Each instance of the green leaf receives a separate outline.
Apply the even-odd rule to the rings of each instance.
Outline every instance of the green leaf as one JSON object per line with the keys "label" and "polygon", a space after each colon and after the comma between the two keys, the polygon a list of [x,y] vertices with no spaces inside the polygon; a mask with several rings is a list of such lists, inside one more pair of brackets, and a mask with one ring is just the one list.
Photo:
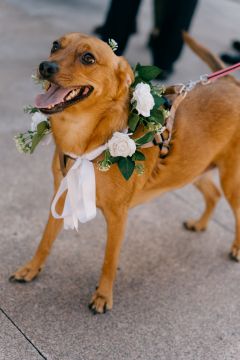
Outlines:
{"label": "green leaf", "polygon": [[137,63],[135,68],[135,72],[136,71],[140,70],[138,69],[141,68],[141,64],[139,63]]}
{"label": "green leaf", "polygon": [[34,151],[36,147],[41,140],[41,139],[43,136],[37,134],[39,133],[37,133],[33,136],[32,140],[32,144],[30,153],[32,154]]}
{"label": "green leaf", "polygon": [[137,84],[142,82],[144,80],[142,78],[137,75],[134,80],[134,81],[132,85],[133,88],[135,88]]}
{"label": "green leaf", "polygon": [[158,108],[162,105],[164,104],[164,100],[162,96],[159,96],[155,94],[153,94],[153,96],[155,104],[154,108]]}
{"label": "green leaf", "polygon": [[161,71],[158,67],[154,66],[139,66],[137,70],[140,77],[145,81],[150,81],[154,79],[159,75]]}
{"label": "green leaf", "polygon": [[144,144],[149,142],[153,140],[155,133],[156,132],[149,132],[147,133],[140,138],[136,139],[135,140],[137,146],[139,146],[144,145]]}
{"label": "green leaf", "polygon": [[35,107],[31,107],[33,108],[28,112],[31,114],[33,114],[39,112],[39,109]]}
{"label": "green leaf", "polygon": [[128,123],[130,130],[134,132],[138,124],[139,120],[139,115],[135,113],[130,113],[130,114],[129,118]]}
{"label": "green leaf", "polygon": [[114,157],[110,156],[109,159],[109,160],[111,163],[112,164],[117,163],[119,161],[120,157],[118,156],[119,157]]}
{"label": "green leaf", "polygon": [[47,121],[44,121],[40,122],[37,126],[37,134],[40,135],[44,133],[46,129],[47,130],[48,129],[48,125]]}
{"label": "green leaf", "polygon": [[164,124],[164,117],[162,111],[157,109],[153,109],[152,111],[151,109],[151,114],[149,118],[148,118],[150,122],[154,122],[159,123],[162,125]]}
{"label": "green leaf", "polygon": [[30,105],[26,105],[28,106],[25,106],[23,110],[24,110],[25,113],[33,114],[40,111],[39,110],[39,109]]}
{"label": "green leaf", "polygon": [[118,162],[118,166],[120,171],[125,179],[128,180],[131,176],[135,168],[135,162],[129,157],[125,158],[123,157],[122,156]]}
{"label": "green leaf", "polygon": [[138,151],[136,151],[132,157],[132,160],[137,161],[143,161],[145,160],[145,156],[142,152]]}

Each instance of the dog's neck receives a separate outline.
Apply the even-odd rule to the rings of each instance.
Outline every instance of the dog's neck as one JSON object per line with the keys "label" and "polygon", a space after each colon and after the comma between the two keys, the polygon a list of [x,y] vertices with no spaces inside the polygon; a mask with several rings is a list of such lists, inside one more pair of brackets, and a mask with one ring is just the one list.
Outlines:
{"label": "dog's neck", "polygon": [[71,153],[79,156],[85,153],[87,153],[106,143],[111,136],[116,131],[120,131],[127,128],[129,107],[129,95],[127,94],[120,100],[116,101],[112,100],[105,104],[100,106],[96,105],[91,111],[87,110],[83,111],[79,114],[79,110],[73,107],[70,111],[57,114],[51,117],[51,122],[54,139],[57,145],[63,153]]}

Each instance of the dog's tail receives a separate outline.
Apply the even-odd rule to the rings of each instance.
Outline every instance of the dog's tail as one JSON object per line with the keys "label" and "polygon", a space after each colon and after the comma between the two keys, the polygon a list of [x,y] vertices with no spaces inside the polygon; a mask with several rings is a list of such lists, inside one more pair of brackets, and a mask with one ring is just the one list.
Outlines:
{"label": "dog's tail", "polygon": [[204,62],[208,64],[210,68],[214,71],[217,71],[222,69],[226,67],[219,57],[210,52],[209,50],[201,45],[186,32],[183,32],[183,37],[186,44],[201,58]]}

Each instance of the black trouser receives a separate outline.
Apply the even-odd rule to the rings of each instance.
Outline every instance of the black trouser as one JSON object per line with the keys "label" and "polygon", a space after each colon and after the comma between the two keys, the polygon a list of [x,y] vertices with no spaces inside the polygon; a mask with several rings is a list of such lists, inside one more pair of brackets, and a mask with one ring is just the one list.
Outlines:
{"label": "black trouser", "polygon": [[188,30],[190,25],[193,14],[197,4],[197,0],[163,0],[165,4],[164,15],[161,19],[159,35],[154,38],[152,46],[153,63],[161,68],[166,70],[171,69],[173,64],[178,58],[180,54],[183,46],[182,30]]}
{"label": "black trouser", "polygon": [[108,11],[104,26],[103,27],[103,32],[101,36],[104,41],[108,41],[109,38],[113,38],[118,44],[118,49],[116,53],[117,55],[121,55],[124,51],[127,45],[130,36],[136,29],[136,19],[141,0],[112,0]]}
{"label": "black trouser", "polygon": [[[161,27],[158,35],[154,37],[152,45],[153,63],[163,69],[170,69],[179,56],[183,46],[182,33],[181,35],[182,30],[188,30],[197,2],[197,0],[155,0],[155,2],[161,2],[160,7],[164,13],[159,22],[157,22],[155,16],[155,23]],[[141,0],[112,0],[104,26],[102,38],[106,41],[110,38],[115,39],[118,43],[118,50],[117,54],[122,54],[126,47],[129,38],[135,27],[137,14]],[[155,3],[155,12],[158,9]]]}

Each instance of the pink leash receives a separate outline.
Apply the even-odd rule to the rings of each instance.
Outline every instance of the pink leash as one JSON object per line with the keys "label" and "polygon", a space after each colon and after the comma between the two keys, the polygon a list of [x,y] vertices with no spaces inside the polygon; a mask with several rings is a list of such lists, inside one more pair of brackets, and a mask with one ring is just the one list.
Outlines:
{"label": "pink leash", "polygon": [[238,63],[233,65],[215,72],[211,74],[205,74],[200,76],[200,80],[194,81],[190,81],[186,84],[179,84],[182,85],[179,91],[178,90],[178,94],[182,94],[183,93],[185,94],[194,89],[197,84],[207,85],[208,84],[212,81],[227,75],[230,73],[240,69],[240,63]]}
{"label": "pink leash", "polygon": [[214,80],[224,76],[239,69],[240,69],[240,63],[236,63],[238,64],[235,64],[231,66],[221,70],[215,72],[209,75],[207,75],[207,79],[210,80]]}

